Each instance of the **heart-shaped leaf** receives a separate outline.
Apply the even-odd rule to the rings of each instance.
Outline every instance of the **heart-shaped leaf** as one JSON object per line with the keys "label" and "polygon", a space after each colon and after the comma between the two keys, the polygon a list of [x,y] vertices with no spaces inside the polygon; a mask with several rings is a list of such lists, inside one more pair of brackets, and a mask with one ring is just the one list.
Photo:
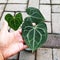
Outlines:
{"label": "heart-shaped leaf", "polygon": [[10,15],[12,14],[8,14],[5,16],[5,20],[9,23],[8,24],[10,27],[11,28],[15,30],[17,30],[20,26],[22,24],[23,18],[22,20],[22,15],[23,14],[19,13],[14,16]]}
{"label": "heart-shaped leaf", "polygon": [[[47,27],[45,23],[43,22],[37,22],[40,20],[29,17],[27,17],[24,21],[24,23],[22,25],[22,35],[26,43],[29,47],[29,49],[30,47],[32,51],[35,51],[37,48],[42,46],[42,44],[46,42],[47,38]],[[36,23],[35,27],[34,25],[33,27],[32,23]]]}
{"label": "heart-shaped leaf", "polygon": [[29,17],[32,17],[36,19],[39,19],[40,21],[44,21],[45,19],[42,14],[39,10],[39,9],[32,7],[30,7],[26,9],[27,14],[31,16]]}

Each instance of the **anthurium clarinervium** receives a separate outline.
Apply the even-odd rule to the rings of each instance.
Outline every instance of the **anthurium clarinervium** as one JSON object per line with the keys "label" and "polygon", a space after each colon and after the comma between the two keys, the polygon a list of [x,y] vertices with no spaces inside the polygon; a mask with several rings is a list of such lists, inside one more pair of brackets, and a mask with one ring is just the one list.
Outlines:
{"label": "anthurium clarinervium", "polygon": [[17,30],[22,22],[22,20],[23,22],[22,27],[21,26],[22,30],[22,36],[25,41],[25,42],[32,51],[33,52],[39,47],[41,47],[43,43],[45,43],[47,39],[47,34],[48,36],[47,31],[47,27],[45,23],[44,24],[45,19],[42,14],[39,10],[39,9],[32,7],[30,7],[26,9],[26,12],[29,16],[24,19],[24,21],[23,21],[22,16],[22,15],[23,14],[19,13],[14,16],[10,15],[12,14],[7,14],[5,17],[6,21],[8,22],[9,26],[15,30]]}
{"label": "anthurium clarinervium", "polygon": [[[22,25],[22,35],[26,43],[32,51],[33,52],[39,47],[41,47],[43,43],[45,43],[47,39],[47,27],[45,23],[44,24],[44,20],[45,20],[43,16],[39,10],[33,7],[30,7],[26,9],[26,11],[29,16],[25,18],[24,23]],[[32,24],[35,23],[35,25]]]}
{"label": "anthurium clarinervium", "polygon": [[18,13],[14,16],[10,15],[12,14],[8,14],[5,16],[5,20],[9,23],[8,24],[10,27],[11,28],[14,30],[17,30],[19,28],[23,21],[22,14],[20,13]]}

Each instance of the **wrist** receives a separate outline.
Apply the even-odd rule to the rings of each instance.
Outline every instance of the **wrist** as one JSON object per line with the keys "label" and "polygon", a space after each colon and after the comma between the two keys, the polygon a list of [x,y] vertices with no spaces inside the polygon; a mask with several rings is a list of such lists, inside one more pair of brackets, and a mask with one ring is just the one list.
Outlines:
{"label": "wrist", "polygon": [[1,51],[0,52],[0,60],[4,60],[4,57]]}

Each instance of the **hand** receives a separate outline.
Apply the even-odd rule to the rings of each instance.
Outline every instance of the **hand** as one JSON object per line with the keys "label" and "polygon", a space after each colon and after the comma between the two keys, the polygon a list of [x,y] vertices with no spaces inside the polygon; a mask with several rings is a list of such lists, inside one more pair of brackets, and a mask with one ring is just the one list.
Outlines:
{"label": "hand", "polygon": [[0,32],[0,49],[4,57],[5,58],[9,57],[24,49],[28,47],[25,45],[24,44],[23,38],[22,38],[21,34],[21,30],[19,30],[12,32],[8,32],[8,25],[6,21],[5,21],[3,25],[3,27]]}

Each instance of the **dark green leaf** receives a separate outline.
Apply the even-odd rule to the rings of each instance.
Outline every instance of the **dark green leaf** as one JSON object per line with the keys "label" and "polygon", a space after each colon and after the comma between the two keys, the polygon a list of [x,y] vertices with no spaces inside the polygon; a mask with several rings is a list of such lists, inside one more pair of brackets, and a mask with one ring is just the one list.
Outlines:
{"label": "dark green leaf", "polygon": [[27,14],[31,16],[29,17],[32,17],[36,19],[39,19],[40,21],[44,21],[45,19],[42,14],[39,10],[39,9],[32,7],[30,7],[26,9]]}
{"label": "dark green leaf", "polygon": [[17,30],[22,23],[23,19],[22,20],[22,15],[23,14],[19,13],[14,16],[10,15],[12,14],[8,14],[5,16],[5,20],[9,23],[8,24],[12,29]]}
{"label": "dark green leaf", "polygon": [[39,21],[37,18],[35,24],[36,22],[36,26],[34,26],[31,24],[35,22],[34,21],[33,18],[27,17],[24,22],[22,26],[22,35],[26,43],[29,47],[29,49],[30,47],[32,51],[35,51],[37,48],[42,46],[42,44],[46,42],[47,38],[47,27],[45,23],[43,22],[38,23],[37,21]]}

